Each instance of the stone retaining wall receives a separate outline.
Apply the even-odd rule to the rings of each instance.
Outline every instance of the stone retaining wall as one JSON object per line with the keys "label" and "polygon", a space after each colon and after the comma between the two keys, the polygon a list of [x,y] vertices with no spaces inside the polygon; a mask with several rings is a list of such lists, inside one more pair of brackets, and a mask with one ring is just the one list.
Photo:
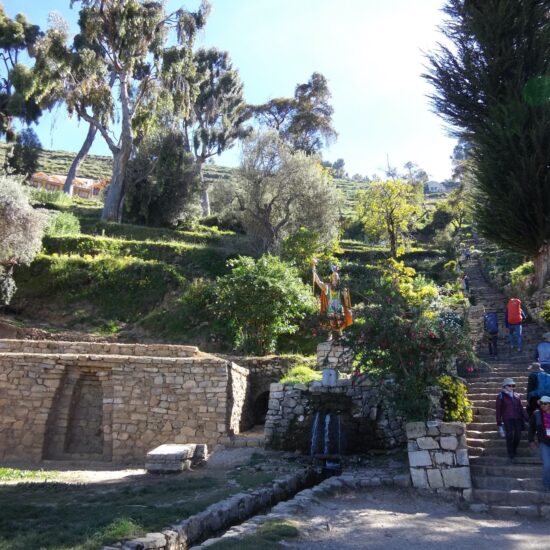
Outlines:
{"label": "stone retaining wall", "polygon": [[469,498],[471,483],[469,459],[465,433],[465,423],[455,422],[427,421],[429,422],[414,422],[406,424],[406,430],[408,441],[408,454],[411,477],[413,486],[418,488],[436,490],[453,489],[462,491],[465,498]]}
{"label": "stone retaining wall", "polygon": [[66,341],[32,340],[2,339],[0,343],[0,352],[8,352],[54,354],[94,354],[99,355],[103,354],[133,356],[178,357],[193,357],[201,354],[196,346],[188,346],[157,344],[128,344],[101,342],[78,342]]}
{"label": "stone retaining wall", "polygon": [[404,444],[405,436],[402,419],[394,411],[389,398],[389,388],[387,384],[372,381],[366,377],[355,383],[350,379],[338,380],[336,385],[324,386],[319,382],[314,382],[307,385],[299,384],[293,385],[271,384],[269,406],[265,426],[266,443],[272,447],[309,453],[315,419],[317,414],[333,414],[341,417],[341,429],[343,430],[344,444],[348,452],[363,452],[370,449],[394,448]]}
{"label": "stone retaining wall", "polygon": [[116,462],[142,462],[148,450],[165,443],[205,443],[212,446],[225,440],[234,433],[238,433],[246,416],[245,404],[248,370],[227,361],[203,353],[193,357],[153,357],[141,356],[17,353],[0,353],[0,460],[83,459],[112,460]]}

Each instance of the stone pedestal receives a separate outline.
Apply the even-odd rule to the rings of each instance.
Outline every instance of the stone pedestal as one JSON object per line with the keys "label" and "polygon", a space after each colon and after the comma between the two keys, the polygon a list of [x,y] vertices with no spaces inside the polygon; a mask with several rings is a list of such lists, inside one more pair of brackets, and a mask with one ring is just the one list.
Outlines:
{"label": "stone pedestal", "polygon": [[317,364],[319,368],[335,369],[340,372],[351,373],[352,371],[352,363],[353,355],[351,349],[338,341],[326,341],[317,345]]}

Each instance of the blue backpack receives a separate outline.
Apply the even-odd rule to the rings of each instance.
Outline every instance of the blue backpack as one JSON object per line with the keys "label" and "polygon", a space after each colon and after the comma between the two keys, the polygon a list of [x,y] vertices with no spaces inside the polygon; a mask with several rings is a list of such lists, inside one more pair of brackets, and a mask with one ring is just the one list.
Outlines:
{"label": "blue backpack", "polygon": [[537,384],[536,388],[528,393],[528,398],[536,397],[540,397],[544,395],[550,396],[550,374],[543,372],[538,372],[537,375]]}
{"label": "blue backpack", "polygon": [[543,342],[537,345],[537,351],[538,361],[542,364],[549,364],[550,362],[550,342]]}
{"label": "blue backpack", "polygon": [[498,317],[496,312],[489,312],[484,317],[484,327],[487,332],[492,335],[497,334],[499,330],[498,327]]}

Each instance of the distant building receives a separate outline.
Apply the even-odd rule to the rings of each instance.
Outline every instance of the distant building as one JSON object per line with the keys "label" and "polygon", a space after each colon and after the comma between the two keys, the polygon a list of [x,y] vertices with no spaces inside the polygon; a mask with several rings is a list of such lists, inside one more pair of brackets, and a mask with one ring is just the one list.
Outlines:
{"label": "distant building", "polygon": [[439,182],[435,181],[428,181],[425,185],[425,189],[427,193],[445,193],[448,191],[447,190],[446,186]]}
{"label": "distant building", "polygon": [[[106,178],[99,180],[79,177],[73,179],[73,194],[86,199],[98,199],[101,191],[104,188],[110,183],[110,178]],[[43,172],[35,172],[30,179],[30,184],[37,188],[42,188],[48,191],[63,191],[63,187],[67,176],[58,174],[48,175]]]}

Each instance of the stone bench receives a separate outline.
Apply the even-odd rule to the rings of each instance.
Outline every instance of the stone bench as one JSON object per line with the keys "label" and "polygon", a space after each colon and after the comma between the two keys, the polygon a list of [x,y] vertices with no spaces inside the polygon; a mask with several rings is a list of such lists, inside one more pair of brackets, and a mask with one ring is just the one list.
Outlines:
{"label": "stone bench", "polygon": [[208,458],[207,444],[163,444],[147,453],[146,458],[146,468],[149,473],[170,473],[188,470],[193,466],[199,466],[206,462]]}

